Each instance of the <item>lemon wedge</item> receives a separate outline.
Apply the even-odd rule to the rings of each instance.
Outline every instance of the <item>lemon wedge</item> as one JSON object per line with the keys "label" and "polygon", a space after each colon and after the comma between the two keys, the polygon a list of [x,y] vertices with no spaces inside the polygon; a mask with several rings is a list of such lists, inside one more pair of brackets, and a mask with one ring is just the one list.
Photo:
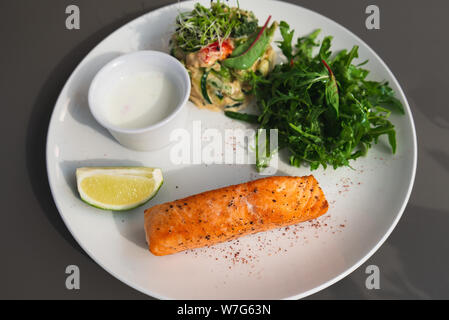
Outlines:
{"label": "lemon wedge", "polygon": [[161,169],[156,168],[138,167],[85,167],[76,169],[77,186],[81,199],[90,205],[101,209],[117,211],[129,210],[137,207],[145,203],[155,196],[163,183],[163,178]]}

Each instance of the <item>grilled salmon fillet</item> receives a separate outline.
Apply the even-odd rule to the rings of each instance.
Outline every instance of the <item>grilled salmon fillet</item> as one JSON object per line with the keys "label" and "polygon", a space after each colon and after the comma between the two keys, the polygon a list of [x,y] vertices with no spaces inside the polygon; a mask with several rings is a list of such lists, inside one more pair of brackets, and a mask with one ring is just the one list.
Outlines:
{"label": "grilled salmon fillet", "polygon": [[212,245],[246,235],[295,224],[317,218],[328,211],[328,203],[316,179],[311,175],[303,177],[270,177],[205,192],[182,199],[154,206],[145,211],[145,220],[144,225],[149,249],[154,255],[161,256],[171,254],[189,249]]}

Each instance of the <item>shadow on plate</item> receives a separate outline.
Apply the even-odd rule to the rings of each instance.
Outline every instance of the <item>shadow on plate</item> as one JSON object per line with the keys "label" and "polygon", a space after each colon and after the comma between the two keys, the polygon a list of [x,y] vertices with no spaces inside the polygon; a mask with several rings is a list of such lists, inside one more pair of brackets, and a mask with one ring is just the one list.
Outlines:
{"label": "shadow on plate", "polygon": [[67,110],[74,120],[85,126],[89,127],[105,137],[114,141],[114,139],[107,129],[98,124],[90,111],[88,101],[88,93],[91,82],[99,70],[110,61],[120,56],[121,52],[109,52],[94,58],[83,64],[77,72],[78,76],[77,81],[72,81],[71,85],[67,88],[70,97],[66,102],[62,101],[60,103],[67,103]]}

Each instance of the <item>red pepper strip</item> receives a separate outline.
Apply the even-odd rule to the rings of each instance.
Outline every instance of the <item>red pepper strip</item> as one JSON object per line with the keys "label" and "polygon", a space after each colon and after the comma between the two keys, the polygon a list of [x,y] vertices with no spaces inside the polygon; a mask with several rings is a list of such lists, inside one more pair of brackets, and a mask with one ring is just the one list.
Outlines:
{"label": "red pepper strip", "polygon": [[222,60],[228,57],[232,52],[233,51],[233,47],[228,40],[224,40],[221,45],[221,48],[219,41],[217,41],[209,45],[202,49],[201,50],[201,54],[204,55],[203,61],[208,62],[211,57],[212,54],[215,54],[221,52],[221,55],[217,57],[217,59]]}

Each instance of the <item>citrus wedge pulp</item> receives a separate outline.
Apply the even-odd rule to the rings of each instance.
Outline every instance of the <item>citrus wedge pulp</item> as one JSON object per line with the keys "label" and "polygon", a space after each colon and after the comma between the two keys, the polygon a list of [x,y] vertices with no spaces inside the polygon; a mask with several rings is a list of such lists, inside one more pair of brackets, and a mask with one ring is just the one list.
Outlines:
{"label": "citrus wedge pulp", "polygon": [[155,196],[163,182],[162,170],[157,168],[137,167],[85,167],[76,169],[77,186],[81,199],[88,204],[101,209],[116,211],[121,211],[133,209],[145,203]]}

